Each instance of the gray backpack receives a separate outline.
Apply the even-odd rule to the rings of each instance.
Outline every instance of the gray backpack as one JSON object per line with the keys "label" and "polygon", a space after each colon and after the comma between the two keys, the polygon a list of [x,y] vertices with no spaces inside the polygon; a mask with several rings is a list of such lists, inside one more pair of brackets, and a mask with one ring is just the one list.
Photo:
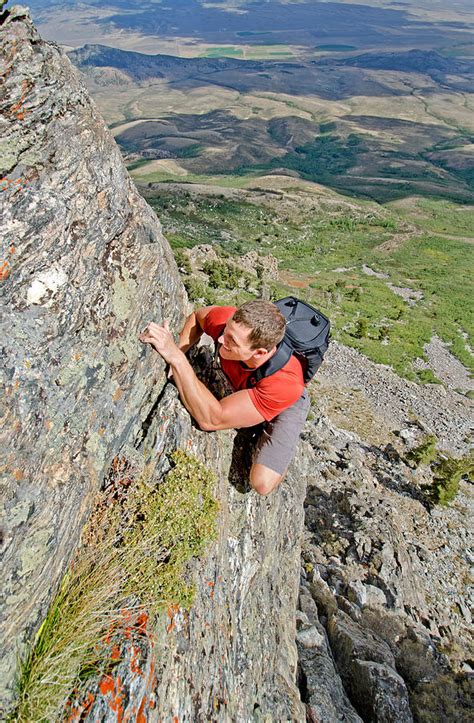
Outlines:
{"label": "gray backpack", "polygon": [[274,302],[286,320],[286,330],[284,338],[277,347],[276,353],[264,364],[256,369],[247,380],[247,387],[254,387],[260,380],[273,374],[281,369],[289,360],[292,355],[296,355],[302,366],[303,370],[304,382],[308,383],[313,377],[321,365],[330,340],[330,322],[326,316],[310,305],[292,296],[289,296]]}

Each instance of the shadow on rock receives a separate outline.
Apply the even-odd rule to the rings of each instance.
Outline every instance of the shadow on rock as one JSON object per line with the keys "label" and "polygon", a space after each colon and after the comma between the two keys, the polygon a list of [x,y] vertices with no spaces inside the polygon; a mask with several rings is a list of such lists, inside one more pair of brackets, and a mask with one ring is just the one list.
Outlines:
{"label": "shadow on rock", "polygon": [[[249,473],[256,444],[263,428],[263,424],[241,429],[236,431],[232,452],[232,458],[229,473],[229,483],[239,492],[243,494],[250,492],[251,488],[249,480]],[[188,356],[195,372],[199,379],[211,392],[216,398],[221,399],[234,392],[227,378],[215,359],[215,354],[210,346],[202,346],[191,349]]]}

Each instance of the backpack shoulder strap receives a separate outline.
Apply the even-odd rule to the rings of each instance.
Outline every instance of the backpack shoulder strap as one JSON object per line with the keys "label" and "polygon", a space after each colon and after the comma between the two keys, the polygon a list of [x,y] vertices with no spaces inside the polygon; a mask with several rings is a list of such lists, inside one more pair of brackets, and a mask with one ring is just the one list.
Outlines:
{"label": "backpack shoulder strap", "polygon": [[275,353],[269,360],[255,370],[249,377],[247,381],[247,388],[255,387],[260,380],[273,374],[283,368],[290,358],[292,356],[293,350],[289,344],[283,339],[279,344]]}

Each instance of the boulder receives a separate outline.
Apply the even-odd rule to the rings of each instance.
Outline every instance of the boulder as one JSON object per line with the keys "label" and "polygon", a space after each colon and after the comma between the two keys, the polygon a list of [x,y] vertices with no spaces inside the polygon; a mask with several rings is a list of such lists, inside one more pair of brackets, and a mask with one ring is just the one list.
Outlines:
{"label": "boulder", "polygon": [[368,721],[376,723],[412,723],[413,717],[410,709],[407,688],[402,678],[389,666],[371,661],[356,660],[353,667],[354,679],[351,689],[352,693],[351,699],[364,721]]}

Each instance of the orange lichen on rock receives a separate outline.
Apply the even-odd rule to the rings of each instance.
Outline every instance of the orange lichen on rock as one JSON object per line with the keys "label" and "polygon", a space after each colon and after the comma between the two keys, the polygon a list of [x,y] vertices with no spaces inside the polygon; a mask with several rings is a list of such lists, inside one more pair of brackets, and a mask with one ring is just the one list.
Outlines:
{"label": "orange lichen on rock", "polygon": [[110,675],[104,676],[99,685],[100,692],[105,697],[111,711],[115,713],[117,723],[123,723],[123,706],[122,683],[119,675],[115,681]]}
{"label": "orange lichen on rock", "polygon": [[144,612],[138,615],[136,627],[138,633],[143,635],[147,635],[147,631],[148,615],[146,612]]}
{"label": "orange lichen on rock", "polygon": [[141,653],[140,649],[132,645],[131,653],[131,657],[130,668],[131,672],[141,676],[143,676],[143,672],[139,664],[139,660],[141,659]]}
{"label": "orange lichen on rock", "polygon": [[88,692],[85,700],[82,704],[82,714],[85,714],[89,712],[95,699],[95,696],[90,692]]}
{"label": "orange lichen on rock", "polygon": [[[6,177],[0,178],[0,191],[5,191],[12,186],[17,186],[17,190],[27,185],[29,179],[19,178],[15,179],[11,179]],[[14,253],[14,247],[12,242],[10,249],[10,253]]]}
{"label": "orange lichen on rock", "polygon": [[95,700],[95,696],[90,692],[88,692],[84,700],[76,704],[76,706],[72,707],[72,702],[68,701],[66,704],[67,707],[71,707],[71,709],[67,718],[67,723],[75,723],[85,718],[85,714],[89,712]]}
{"label": "orange lichen on rock", "polygon": [[107,675],[102,678],[99,684],[99,688],[102,695],[106,696],[110,692],[114,692],[114,682],[112,676]]}
{"label": "orange lichen on rock", "polygon": [[148,698],[146,695],[142,700],[139,707],[138,711],[136,715],[135,723],[146,723],[147,719],[147,717],[144,712],[146,706],[148,702]]}
{"label": "orange lichen on rock", "polygon": [[104,637],[104,642],[107,644],[111,642],[111,639],[118,626],[117,621],[112,621],[106,634]]}
{"label": "orange lichen on rock", "polygon": [[8,262],[9,261],[4,261],[0,266],[0,280],[5,280],[9,277],[10,271],[10,266]]}
{"label": "orange lichen on rock", "polygon": [[77,708],[72,708],[67,718],[67,723],[75,723],[80,720],[81,710],[79,707]]}
{"label": "orange lichen on rock", "polygon": [[21,96],[18,102],[12,105],[10,109],[10,113],[15,113],[18,120],[24,120],[25,117],[28,111],[25,110],[24,105],[25,100],[28,87],[28,82],[26,79],[22,81],[22,85]]}

